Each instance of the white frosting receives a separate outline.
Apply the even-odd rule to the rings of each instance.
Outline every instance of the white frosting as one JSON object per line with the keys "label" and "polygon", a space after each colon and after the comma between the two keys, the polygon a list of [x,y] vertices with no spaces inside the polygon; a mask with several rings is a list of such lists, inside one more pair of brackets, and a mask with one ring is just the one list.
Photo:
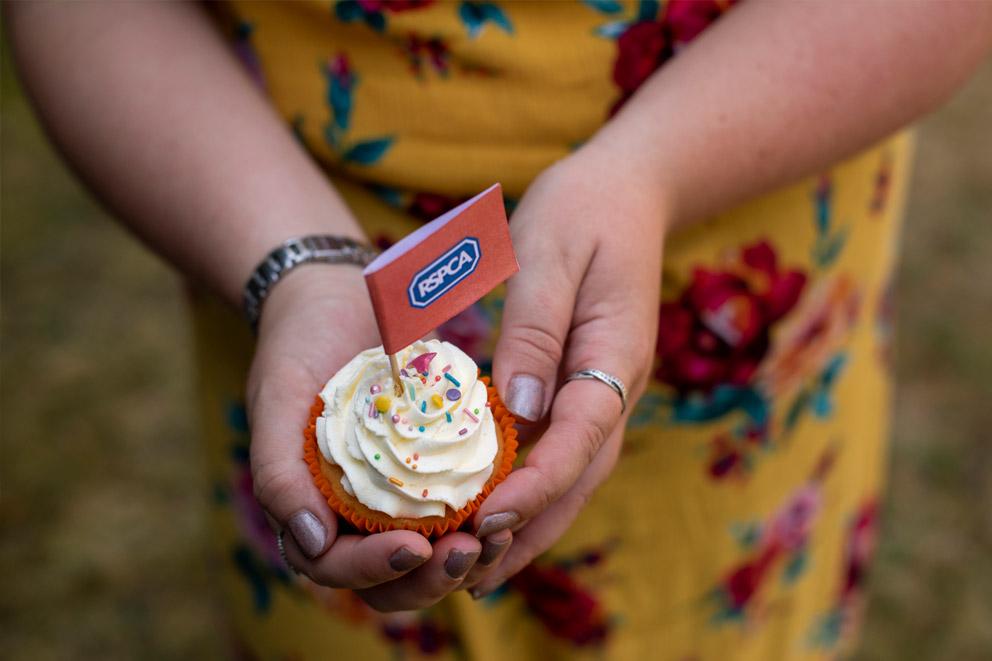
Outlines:
{"label": "white frosting", "polygon": [[[444,515],[446,505],[458,511],[479,494],[492,473],[497,449],[496,432],[485,385],[477,379],[478,369],[473,360],[451,343],[432,340],[417,342],[401,351],[397,357],[401,368],[423,354],[435,352],[425,376],[412,367],[404,367],[403,397],[396,397],[388,360],[381,346],[361,352],[346,365],[326,384],[320,395],[326,406],[316,425],[318,445],[325,459],[342,467],[342,487],[366,506],[394,517],[415,518]],[[375,405],[379,396],[390,398],[388,412],[378,412]],[[447,396],[448,390],[457,390],[460,398],[453,400]],[[439,408],[435,395],[441,396]]]}

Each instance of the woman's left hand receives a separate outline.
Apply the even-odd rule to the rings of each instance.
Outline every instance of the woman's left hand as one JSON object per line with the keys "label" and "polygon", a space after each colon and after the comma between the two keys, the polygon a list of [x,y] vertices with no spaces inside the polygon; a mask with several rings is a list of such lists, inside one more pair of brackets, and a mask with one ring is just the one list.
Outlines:
{"label": "woman's left hand", "polygon": [[624,158],[591,144],[547,169],[531,185],[513,215],[510,227],[521,270],[509,280],[500,337],[494,356],[494,382],[508,408],[522,421],[548,424],[524,462],[486,500],[474,519],[480,539],[507,528],[514,530],[513,545],[496,568],[477,580],[471,573],[465,583],[477,595],[492,590],[552,545],[574,520],[596,487],[609,475],[619,454],[628,411],[622,414],[620,396],[609,386],[596,380],[575,380],[558,387],[570,373],[591,367],[619,377],[628,388],[631,408],[643,391],[651,370],[657,331],[662,248],[667,212],[661,185],[645,185]]}

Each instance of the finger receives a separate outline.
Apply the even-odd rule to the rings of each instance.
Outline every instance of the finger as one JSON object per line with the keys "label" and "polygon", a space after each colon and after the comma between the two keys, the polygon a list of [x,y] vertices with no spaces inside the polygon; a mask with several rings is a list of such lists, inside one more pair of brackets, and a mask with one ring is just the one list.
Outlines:
{"label": "finger", "polygon": [[348,535],[339,536],[328,550],[317,559],[311,560],[306,557],[293,539],[283,538],[287,557],[293,569],[305,574],[315,582],[329,587],[358,589],[367,588],[394,580],[422,565],[429,560],[432,554],[431,544],[422,536],[413,531],[392,531],[368,536]]}
{"label": "finger", "polygon": [[[559,247],[547,244],[547,238],[540,236],[516,236],[521,233],[526,234],[534,223],[527,223],[525,218],[515,226],[511,221],[511,230],[525,228],[513,234],[521,270],[508,281],[499,338],[494,351],[494,382],[508,409],[521,421],[534,422],[544,417],[550,405],[572,315],[576,287],[579,277],[569,272],[569,261]],[[528,212],[523,208],[516,213],[513,220]]]}
{"label": "finger", "polygon": [[474,536],[464,533],[453,533],[443,537],[435,543],[432,557],[425,563],[402,578],[367,589],[358,591],[359,596],[374,609],[384,612],[424,608],[432,605],[460,586],[464,578],[475,563],[481,552],[481,544]]}
{"label": "finger", "polygon": [[[300,374],[295,379],[289,366],[280,366],[285,376],[279,381],[287,386],[270,389],[265,382],[251,393],[252,405],[250,460],[255,496],[259,503],[276,522],[278,528],[286,530],[307,558],[316,558],[329,548],[337,535],[337,518],[315,486],[303,457],[303,432],[316,389],[308,386],[312,376]],[[303,388],[290,384],[303,383]]]}
{"label": "finger", "polygon": [[513,542],[499,562],[493,564],[484,575],[469,591],[476,600],[490,593],[540,555],[549,549],[566,531],[591,498],[594,491],[609,475],[616,463],[622,446],[623,433],[621,428],[614,432],[575,485],[554,504],[514,533]]}
{"label": "finger", "polygon": [[513,533],[507,529],[495,533],[481,540],[482,548],[480,555],[476,563],[466,576],[460,587],[464,589],[471,588],[479,582],[494,568],[498,566],[501,560],[510,548],[513,541]]}
{"label": "finger", "polygon": [[597,454],[608,436],[619,423],[621,412],[620,399],[610,387],[597,381],[584,380],[569,382],[563,386],[555,400],[548,429],[527,456],[522,467],[516,469],[487,497],[474,518],[478,536],[483,537],[505,528],[513,527],[538,515],[554,503],[573,486]]}
{"label": "finger", "polygon": [[[607,384],[592,379],[566,382],[554,398],[550,426],[528,455],[522,468],[514,471],[487,499],[474,518],[481,537],[537,515],[567,491],[592,460],[619,422],[623,407],[620,395]],[[628,386],[634,398],[643,386],[650,365],[656,329],[653,303],[639,298],[657,293],[657,283],[649,285],[650,276],[639,272],[635,276],[616,266],[624,264],[615,246],[605,246],[597,252],[589,267],[576,300],[574,317],[568,340],[568,350],[563,362],[564,373],[570,374],[580,369],[595,368],[616,376]],[[623,296],[618,293],[635,291],[638,296]]]}

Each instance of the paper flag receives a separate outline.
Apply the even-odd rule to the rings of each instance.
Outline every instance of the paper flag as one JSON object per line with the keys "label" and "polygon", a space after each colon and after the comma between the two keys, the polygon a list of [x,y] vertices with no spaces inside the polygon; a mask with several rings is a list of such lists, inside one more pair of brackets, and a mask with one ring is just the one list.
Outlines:
{"label": "paper flag", "polygon": [[519,269],[513,250],[500,185],[495,184],[484,192],[456,207],[410,234],[384,252],[363,270],[386,354],[396,353],[468,307]]}

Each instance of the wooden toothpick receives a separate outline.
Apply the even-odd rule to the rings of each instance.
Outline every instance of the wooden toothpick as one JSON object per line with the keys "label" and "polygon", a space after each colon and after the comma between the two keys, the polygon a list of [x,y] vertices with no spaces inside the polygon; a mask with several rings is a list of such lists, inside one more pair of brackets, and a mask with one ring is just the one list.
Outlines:
{"label": "wooden toothpick", "polygon": [[388,357],[394,382],[394,392],[397,397],[402,397],[404,393],[399,371],[399,367],[396,356],[395,354],[388,354]]}

